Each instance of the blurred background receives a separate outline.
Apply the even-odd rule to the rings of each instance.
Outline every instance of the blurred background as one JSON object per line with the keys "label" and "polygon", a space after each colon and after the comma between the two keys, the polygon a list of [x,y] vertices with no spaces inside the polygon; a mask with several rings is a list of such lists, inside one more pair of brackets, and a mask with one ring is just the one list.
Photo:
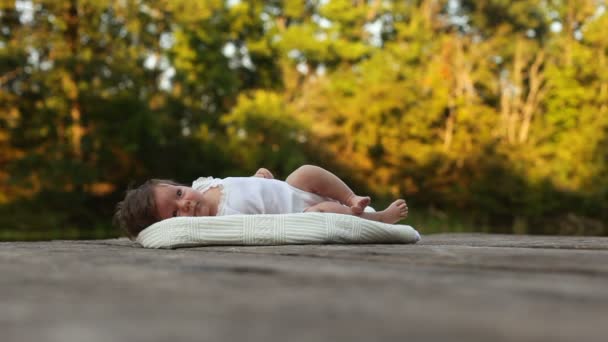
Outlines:
{"label": "blurred background", "polygon": [[200,176],[249,175],[264,166],[281,179],[305,162],[322,166],[339,175],[358,192],[373,195],[377,209],[400,195],[408,200],[411,217],[406,221],[424,233],[467,231],[528,234],[608,235],[608,8],[605,0],[291,0],[149,0],[0,0],[0,240],[68,238],[106,238],[120,235],[110,222],[114,207],[129,185],[138,185],[150,177],[168,178],[187,183]]}

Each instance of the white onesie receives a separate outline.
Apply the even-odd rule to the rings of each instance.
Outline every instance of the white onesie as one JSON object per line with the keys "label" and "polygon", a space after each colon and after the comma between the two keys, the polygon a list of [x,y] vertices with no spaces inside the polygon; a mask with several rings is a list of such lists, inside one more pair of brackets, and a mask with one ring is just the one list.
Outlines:
{"label": "white onesie", "polygon": [[300,213],[312,206],[325,201],[335,201],[335,200],[298,189],[283,181],[258,177],[230,177],[222,179],[210,177],[200,177],[192,183],[192,188],[203,193],[212,188],[219,187],[222,193],[216,216],[247,214],[277,214]]}

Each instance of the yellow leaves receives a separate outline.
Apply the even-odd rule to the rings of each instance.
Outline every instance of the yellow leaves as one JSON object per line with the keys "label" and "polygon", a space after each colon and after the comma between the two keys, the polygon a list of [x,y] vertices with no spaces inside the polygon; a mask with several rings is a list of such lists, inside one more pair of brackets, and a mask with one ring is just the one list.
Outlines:
{"label": "yellow leaves", "polygon": [[116,187],[114,184],[107,182],[97,182],[90,184],[88,187],[88,191],[94,195],[98,196],[102,196],[107,195],[115,191]]}
{"label": "yellow leaves", "polygon": [[92,60],[93,56],[93,50],[90,48],[86,47],[82,49],[81,56],[82,60],[89,62]]}
{"label": "yellow leaves", "polygon": [[205,142],[209,141],[212,135],[211,131],[208,125],[206,124],[201,124],[198,129],[195,131],[194,136],[199,139],[203,142]]}
{"label": "yellow leaves", "polygon": [[67,98],[71,100],[75,100],[78,96],[78,89],[76,84],[73,79],[71,74],[65,72],[61,74],[61,83],[63,92],[65,93]]}
{"label": "yellow leaves", "polygon": [[134,35],[137,36],[139,35],[143,28],[142,27],[142,22],[141,22],[137,20],[130,20],[126,22],[126,29]]}
{"label": "yellow leaves", "polygon": [[254,55],[269,57],[272,56],[273,52],[268,40],[265,38],[261,38],[263,39],[255,40],[248,40],[247,42],[247,46],[250,53]]}
{"label": "yellow leaves", "polygon": [[313,25],[307,24],[302,24],[298,25],[291,25],[283,32],[280,40],[279,45],[284,52],[288,54],[293,50],[297,50],[305,54],[310,54],[310,55],[320,59],[327,57],[328,42],[319,38],[317,35],[316,29]]}
{"label": "yellow leaves", "polygon": [[257,90],[248,93],[239,95],[236,104],[230,112],[222,117],[221,121],[226,127],[228,138],[228,148],[232,154],[237,157],[247,169],[257,167],[261,164],[271,168],[292,169],[302,163],[303,150],[300,145],[308,140],[308,128],[290,112],[282,94],[273,91]]}
{"label": "yellow leaves", "polygon": [[349,41],[342,39],[338,39],[333,42],[332,46],[337,55],[344,59],[349,60],[356,60],[362,57],[371,51],[371,48],[366,44],[362,42],[358,41]]}
{"label": "yellow leaves", "polygon": [[166,8],[172,12],[175,16],[179,17],[181,22],[189,25],[193,25],[207,19],[217,10],[224,6],[224,0],[166,0]]}
{"label": "yellow leaves", "polygon": [[183,91],[183,87],[181,83],[179,82],[174,82],[171,90],[171,94],[175,97],[179,97],[181,96]]}
{"label": "yellow leaves", "polygon": [[293,0],[291,1],[285,1],[284,8],[284,12],[286,16],[294,18],[298,18],[305,14],[306,6],[306,1],[304,0]]}
{"label": "yellow leaves", "polygon": [[177,30],[174,32],[175,40],[175,44],[172,49],[172,50],[175,55],[173,62],[176,69],[181,70],[187,77],[188,82],[196,82],[196,63],[197,55],[193,48],[189,42],[189,37],[181,30]]}
{"label": "yellow leaves", "polygon": [[8,127],[9,128],[15,128],[20,118],[21,114],[18,108],[14,107],[12,107],[8,109],[8,112],[5,121]]}
{"label": "yellow leaves", "polygon": [[358,5],[353,5],[353,0],[331,0],[333,1],[328,1],[322,6],[320,10],[320,14],[332,20],[340,21],[345,22],[352,22],[366,18],[367,6],[362,2]]}
{"label": "yellow leaves", "polygon": [[0,10],[4,11],[5,10],[9,10],[14,8],[15,4],[16,3],[12,0],[0,0]]}
{"label": "yellow leaves", "polygon": [[266,118],[274,118],[278,119],[282,118],[286,118],[286,111],[285,104],[282,98],[279,94],[273,92],[261,90],[257,90],[249,94],[243,94],[239,95],[237,102],[231,113],[222,117],[222,122],[226,124],[237,124],[242,126],[246,126],[250,119],[255,117]]}
{"label": "yellow leaves", "polygon": [[165,106],[166,104],[166,96],[163,94],[154,94],[149,100],[149,108],[152,110],[158,110]]}
{"label": "yellow leaves", "polygon": [[606,28],[608,25],[608,11],[604,11],[604,13],[598,17],[591,20],[584,26],[584,40],[593,44],[598,47],[604,47],[608,46],[608,37],[605,32]]}
{"label": "yellow leaves", "polygon": [[231,24],[236,34],[235,35],[246,30],[246,28],[252,24],[250,16],[251,10],[251,5],[246,1],[242,1],[230,7],[229,13],[231,20]]}

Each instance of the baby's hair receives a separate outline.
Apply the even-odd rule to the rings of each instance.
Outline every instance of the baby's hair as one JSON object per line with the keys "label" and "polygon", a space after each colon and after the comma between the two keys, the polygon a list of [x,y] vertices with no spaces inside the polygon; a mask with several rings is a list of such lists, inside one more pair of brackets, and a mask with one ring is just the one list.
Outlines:
{"label": "baby's hair", "polygon": [[125,199],[117,204],[113,219],[114,225],[118,226],[131,240],[134,240],[140,232],[152,224],[161,220],[158,216],[154,196],[154,191],[155,187],[163,184],[179,186],[184,186],[172,180],[158,179],[150,179],[140,186],[136,188],[129,187],[126,192]]}

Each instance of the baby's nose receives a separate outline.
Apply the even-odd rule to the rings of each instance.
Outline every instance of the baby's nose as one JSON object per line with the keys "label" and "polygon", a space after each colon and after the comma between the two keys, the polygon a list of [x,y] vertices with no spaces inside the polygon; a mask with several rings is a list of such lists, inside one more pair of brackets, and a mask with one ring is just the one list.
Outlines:
{"label": "baby's nose", "polygon": [[181,203],[180,207],[183,212],[189,212],[191,205],[191,201],[187,200],[183,200]]}

